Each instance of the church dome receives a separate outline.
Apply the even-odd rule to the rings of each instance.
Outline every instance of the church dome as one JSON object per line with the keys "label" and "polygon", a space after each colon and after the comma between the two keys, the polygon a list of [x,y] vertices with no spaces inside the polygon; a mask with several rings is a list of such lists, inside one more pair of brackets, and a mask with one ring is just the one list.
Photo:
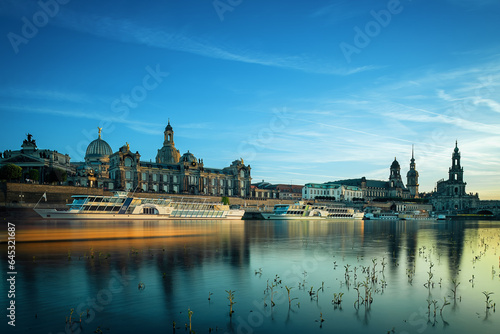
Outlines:
{"label": "church dome", "polygon": [[391,169],[400,168],[400,164],[399,163],[396,159],[397,158],[395,158],[391,165]]}
{"label": "church dome", "polygon": [[193,154],[188,151],[188,152],[183,155],[181,160],[184,162],[197,162],[197,160]]}
{"label": "church dome", "polygon": [[168,124],[165,129],[165,131],[173,131],[173,129],[171,125],[170,124],[170,120],[168,120]]}
{"label": "church dome", "polygon": [[418,177],[419,175],[417,171],[413,169],[410,169],[407,173],[407,177]]}
{"label": "church dome", "polygon": [[99,137],[99,138],[93,141],[88,145],[85,158],[96,157],[108,156],[112,154],[112,150],[110,146],[107,142],[103,140]]}

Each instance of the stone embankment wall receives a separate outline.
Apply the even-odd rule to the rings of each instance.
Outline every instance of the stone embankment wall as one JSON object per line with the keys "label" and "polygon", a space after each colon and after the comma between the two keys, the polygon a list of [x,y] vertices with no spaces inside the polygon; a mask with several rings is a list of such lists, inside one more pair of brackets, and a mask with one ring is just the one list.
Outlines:
{"label": "stone embankment wall", "polygon": [[[114,193],[102,189],[94,188],[67,186],[58,186],[16,183],[6,183],[0,183],[0,206],[7,207],[33,207],[40,199],[39,207],[60,207],[72,202],[71,195],[101,195],[110,196]],[[230,204],[245,206],[248,211],[256,211],[260,210],[271,211],[275,204],[284,203],[291,203],[293,201],[272,199],[265,200],[247,199],[235,197],[229,197]],[[221,196],[172,195],[174,194],[137,193],[133,196],[148,198],[160,198],[168,196],[198,198],[202,201],[213,202],[221,202]],[[40,198],[45,192],[47,195],[47,201]]]}

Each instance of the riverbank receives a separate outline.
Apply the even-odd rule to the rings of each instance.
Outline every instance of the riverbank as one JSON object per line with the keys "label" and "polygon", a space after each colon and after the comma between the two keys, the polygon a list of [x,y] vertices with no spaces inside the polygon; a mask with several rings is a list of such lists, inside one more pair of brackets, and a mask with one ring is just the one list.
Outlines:
{"label": "riverbank", "polygon": [[[8,183],[2,182],[0,185],[0,207],[11,208],[33,208],[38,202],[40,207],[47,208],[64,208],[66,204],[73,202],[72,195],[83,195],[112,196],[113,192],[98,188],[93,188],[69,186],[40,185],[36,184]],[[272,199],[261,199],[249,198],[229,197],[229,201],[231,205],[238,205],[255,210],[271,210],[275,204],[285,203],[286,204],[293,204],[292,200]],[[134,194],[135,197],[152,198],[177,197],[182,198],[188,197],[193,198],[198,198],[202,201],[213,202],[221,202],[221,196],[214,196],[183,194],[151,193],[140,192]],[[46,200],[41,197],[46,193]]]}

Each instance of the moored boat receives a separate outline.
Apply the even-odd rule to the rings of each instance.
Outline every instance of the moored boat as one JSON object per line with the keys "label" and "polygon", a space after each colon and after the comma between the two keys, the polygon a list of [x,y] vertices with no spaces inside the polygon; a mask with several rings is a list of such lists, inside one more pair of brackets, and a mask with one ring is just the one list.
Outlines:
{"label": "moored boat", "polygon": [[365,215],[365,219],[368,220],[399,220],[399,215],[396,213],[384,212],[380,212],[378,213],[366,213]]}
{"label": "moored boat", "polygon": [[73,202],[68,204],[69,208],[65,210],[49,209],[40,209],[35,207],[34,209],[42,218],[55,219],[93,219],[116,220],[126,220],[145,219],[149,220],[206,219],[212,220],[227,219],[235,219],[240,220],[244,214],[244,210],[238,209],[230,209],[230,207],[221,203],[211,202],[197,198],[176,197],[168,198],[147,198],[129,197],[126,192],[116,192],[114,196],[72,195]]}
{"label": "moored boat", "polygon": [[266,219],[292,220],[301,219],[313,220],[332,219],[342,218],[353,219],[363,219],[365,213],[359,211],[354,208],[341,205],[310,204],[306,204],[302,202],[298,202],[292,205],[290,204],[278,204],[273,207],[273,212],[261,213],[262,217]]}

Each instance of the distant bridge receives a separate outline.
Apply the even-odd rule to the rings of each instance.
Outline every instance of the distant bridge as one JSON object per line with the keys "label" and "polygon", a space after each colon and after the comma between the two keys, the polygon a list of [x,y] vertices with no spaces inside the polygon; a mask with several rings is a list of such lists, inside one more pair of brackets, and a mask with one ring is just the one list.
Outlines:
{"label": "distant bridge", "polygon": [[468,210],[472,213],[479,214],[491,215],[500,216],[500,201],[496,200],[493,200],[489,201],[480,201],[478,207]]}

